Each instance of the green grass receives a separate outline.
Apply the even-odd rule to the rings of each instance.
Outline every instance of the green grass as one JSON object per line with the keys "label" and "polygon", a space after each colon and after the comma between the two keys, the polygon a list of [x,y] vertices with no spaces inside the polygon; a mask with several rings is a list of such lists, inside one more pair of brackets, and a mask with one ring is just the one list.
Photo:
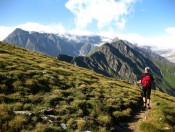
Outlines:
{"label": "green grass", "polygon": [[163,93],[156,91],[155,97],[151,97],[154,99],[152,99],[153,105],[155,105],[150,111],[150,112],[146,121],[145,121],[140,124],[140,130],[144,131],[142,132],[147,132],[151,131],[156,132],[173,132],[175,129],[175,98]]}
{"label": "green grass", "polygon": [[175,78],[175,64],[167,64],[160,62],[156,62],[156,63],[161,70],[162,73],[166,80],[175,87],[175,80],[174,82]]}
{"label": "green grass", "polygon": [[[92,71],[69,64],[48,56],[28,51],[0,41],[0,118],[0,131],[45,131],[84,131],[88,130],[93,131],[116,131],[120,130],[120,123],[127,121],[140,106],[141,98],[138,88],[131,84],[121,80],[105,77]],[[157,104],[151,111],[149,120],[141,124],[140,128],[144,131],[166,131],[167,127],[170,131],[174,129],[175,99],[167,94],[157,93],[153,101]],[[43,110],[48,110],[50,109],[54,109],[54,116],[49,116],[44,114]],[[20,111],[31,112],[32,116],[17,114],[15,114],[15,111]],[[61,127],[61,124],[66,124],[66,130]]]}
{"label": "green grass", "polygon": [[[141,98],[139,92],[135,86],[124,81],[105,77],[99,74],[97,74],[89,70],[85,69],[63,62],[51,57],[22,49],[12,45],[0,42],[0,117],[0,131],[65,131],[60,125],[63,123],[67,124],[67,131],[84,131],[88,130],[95,131],[103,131],[116,130],[116,126],[130,117],[132,112],[138,107]],[[56,111],[52,118],[42,113],[42,109],[47,110],[53,107]],[[32,116],[15,114],[15,111],[28,111],[32,113]],[[41,121],[40,117],[44,117],[48,119]]]}
{"label": "green grass", "polygon": [[163,77],[163,79],[160,78],[160,76],[155,77],[157,78],[156,82],[159,88],[159,90],[170,95],[175,96],[175,80],[174,82],[175,78],[175,64],[171,63],[167,63],[159,62],[155,61],[155,63],[160,70],[161,73]]}

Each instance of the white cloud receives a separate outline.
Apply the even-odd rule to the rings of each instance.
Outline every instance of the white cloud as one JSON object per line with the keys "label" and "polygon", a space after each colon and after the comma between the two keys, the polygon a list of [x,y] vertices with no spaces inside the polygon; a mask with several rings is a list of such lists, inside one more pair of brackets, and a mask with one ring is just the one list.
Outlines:
{"label": "white cloud", "polygon": [[27,31],[31,31],[42,32],[48,33],[63,34],[68,33],[66,34],[81,35],[90,35],[94,34],[94,33],[87,30],[72,29],[72,30],[65,29],[61,24],[54,24],[44,25],[37,23],[32,22],[28,22],[20,25],[9,27],[4,26],[0,26],[0,41],[4,40],[5,38],[17,28],[20,28]]}
{"label": "white cloud", "polygon": [[102,29],[104,27],[113,23],[119,28],[124,28],[125,26],[126,20],[125,16],[129,14],[131,10],[133,3],[135,3],[136,0],[95,0],[70,0],[66,3],[66,7],[76,16],[75,21],[77,28],[78,28],[82,29],[87,27],[87,25],[93,22],[93,20],[97,21],[97,25],[99,29]]}
{"label": "white cloud", "polygon": [[126,23],[126,19],[122,18],[121,21],[116,22],[117,27],[121,28],[119,29],[124,29]]}
{"label": "white cloud", "polygon": [[16,28],[20,28],[24,30],[31,31],[43,32],[52,33],[65,33],[65,31],[64,27],[60,24],[56,24],[44,25],[37,23],[31,22],[27,22],[27,23],[20,25],[14,27]]}
{"label": "white cloud", "polygon": [[86,35],[94,35],[94,33],[87,30],[81,30],[77,29],[73,29],[66,32],[73,35],[79,35],[77,36]]}
{"label": "white cloud", "polygon": [[117,34],[117,35],[120,39],[124,39],[132,43],[137,44],[141,46],[151,46],[158,50],[159,49],[171,49],[171,48],[175,49],[175,36],[167,34],[161,36],[145,37],[141,35],[137,34]]}
{"label": "white cloud", "polygon": [[165,31],[166,31],[164,35],[160,36],[158,36],[146,37],[136,33],[130,33],[126,34],[118,33],[112,29],[109,30],[105,32],[104,31],[99,33],[98,34],[103,36],[111,38],[118,37],[120,39],[126,40],[130,42],[131,43],[136,44],[140,46],[150,46],[154,48],[155,50],[162,49],[175,49],[175,27],[170,27],[172,28],[166,28]]}
{"label": "white cloud", "polygon": [[57,33],[62,34],[66,32],[66,31],[62,25],[60,24],[56,24],[44,25],[37,23],[31,22],[27,22],[27,23],[20,25],[10,27],[0,26],[0,40],[6,39],[4,38],[7,37],[11,32],[17,28],[20,28],[27,31],[35,31],[40,32],[53,33]]}
{"label": "white cloud", "polygon": [[115,37],[117,37],[117,33],[112,29],[110,27],[108,31],[102,31],[98,33],[97,34],[101,36],[107,37],[113,39]]}
{"label": "white cloud", "polygon": [[0,41],[1,41],[7,37],[15,28],[14,27],[10,27],[0,26]]}
{"label": "white cloud", "polygon": [[169,34],[173,35],[175,38],[175,27],[169,27],[165,29],[165,33],[166,32]]}

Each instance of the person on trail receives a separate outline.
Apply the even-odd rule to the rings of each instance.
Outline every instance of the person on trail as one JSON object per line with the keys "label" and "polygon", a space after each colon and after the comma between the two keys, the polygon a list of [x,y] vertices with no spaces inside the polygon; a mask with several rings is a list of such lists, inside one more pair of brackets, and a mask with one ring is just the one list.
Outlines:
{"label": "person on trail", "polygon": [[152,86],[150,85],[155,85],[154,79],[152,75],[150,73],[150,68],[148,67],[147,66],[144,70],[144,74],[142,75],[140,80],[135,83],[138,84],[142,84],[142,94],[143,96],[144,108],[148,107],[146,108],[150,109],[150,102],[151,88]]}

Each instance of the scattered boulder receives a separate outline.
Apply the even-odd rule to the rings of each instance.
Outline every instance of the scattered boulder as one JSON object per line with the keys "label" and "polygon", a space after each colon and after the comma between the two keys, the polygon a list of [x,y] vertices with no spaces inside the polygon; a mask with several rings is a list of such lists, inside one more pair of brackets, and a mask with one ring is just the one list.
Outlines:
{"label": "scattered boulder", "polygon": [[34,114],[28,111],[14,111],[15,114],[25,115],[30,117],[31,116]]}
{"label": "scattered boulder", "polygon": [[64,129],[67,129],[67,125],[65,123],[61,123],[61,127]]}

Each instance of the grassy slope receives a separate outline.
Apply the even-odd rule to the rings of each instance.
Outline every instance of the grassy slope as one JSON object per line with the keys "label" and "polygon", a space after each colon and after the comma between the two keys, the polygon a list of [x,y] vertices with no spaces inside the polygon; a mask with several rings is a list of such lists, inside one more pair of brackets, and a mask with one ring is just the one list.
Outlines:
{"label": "grassy slope", "polygon": [[[105,77],[86,69],[80,68],[47,56],[32,52],[4,43],[0,42],[0,118],[0,131],[18,131],[22,130],[29,131],[65,131],[60,126],[61,122],[67,124],[67,131],[83,131],[87,130],[96,131],[107,131],[112,130],[116,131],[120,129],[120,123],[130,117],[132,112],[139,107],[140,97],[138,90],[134,86],[123,81]],[[159,92],[156,92],[156,96],[152,99],[156,105],[151,111],[148,120],[140,125],[141,130],[145,131],[164,131],[166,128],[169,131],[173,131],[175,122],[174,120],[175,114],[175,98]],[[50,108],[54,108],[54,116],[50,117],[44,114],[42,110],[47,110]],[[28,111],[34,114],[29,116],[19,114],[15,115],[14,111]]]}
{"label": "grassy slope", "polygon": [[175,64],[166,64],[158,62],[157,63],[158,65],[162,72],[162,73],[167,81],[175,87],[175,80],[174,82],[175,78]]}
{"label": "grassy slope", "polygon": [[[67,124],[67,130],[73,131],[77,130],[80,131],[84,130],[99,131],[103,131],[116,130],[120,127],[119,123],[130,117],[133,109],[139,107],[140,95],[136,87],[123,81],[105,77],[86,69],[80,68],[47,56],[29,51],[1,42],[0,43],[0,118],[0,131],[10,131],[14,130],[18,131],[22,130],[35,131],[64,131],[59,125],[63,123]],[[16,111],[28,111],[32,113],[32,116],[22,115],[13,113]],[[51,110],[48,108],[54,108],[54,116],[50,117],[42,111]]]}
{"label": "grassy slope", "polygon": [[175,130],[175,97],[156,91],[155,97],[153,94],[152,97],[152,105],[154,105],[155,106],[151,109],[146,121],[142,122],[140,125],[140,130],[144,132],[174,132]]}
{"label": "grassy slope", "polygon": [[[155,62],[155,63],[159,68],[160,69],[165,80],[164,81],[159,83],[159,85],[162,89],[163,92],[168,93],[169,93],[169,94],[174,96],[175,94],[175,64],[169,64],[161,62]],[[168,84],[168,88],[167,86]]]}

